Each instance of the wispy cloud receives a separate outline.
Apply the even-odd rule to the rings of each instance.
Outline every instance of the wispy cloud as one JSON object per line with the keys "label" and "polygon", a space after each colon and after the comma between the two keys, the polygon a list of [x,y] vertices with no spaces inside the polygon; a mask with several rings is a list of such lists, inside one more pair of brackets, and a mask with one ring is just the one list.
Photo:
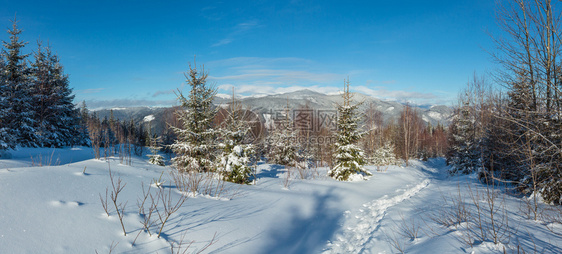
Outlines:
{"label": "wispy cloud", "polygon": [[209,79],[216,80],[235,80],[240,81],[240,80],[256,82],[257,81],[261,81],[258,83],[263,84],[264,80],[265,79],[272,84],[279,84],[302,83],[302,82],[314,84],[315,83],[322,83],[331,82],[338,78],[338,74],[326,73],[316,73],[305,71],[282,70],[264,69],[258,70],[247,70],[240,74],[235,75],[223,76],[209,76]]}
{"label": "wispy cloud", "polygon": [[256,28],[261,26],[257,20],[251,20],[245,22],[239,23],[232,28],[232,30],[226,37],[211,45],[211,47],[217,47],[229,44],[241,36]]}
{"label": "wispy cloud", "polygon": [[170,90],[172,89],[169,90],[157,91],[151,96],[153,97],[157,97],[162,95],[166,95],[173,94],[174,92],[174,90]]}
{"label": "wispy cloud", "polygon": [[223,19],[224,17],[224,13],[223,13],[215,6],[206,6],[200,9],[200,14],[203,18],[214,21],[219,21]]}
{"label": "wispy cloud", "polygon": [[94,88],[90,89],[86,89],[80,90],[76,90],[76,93],[83,94],[90,94],[99,93],[106,89],[107,88]]}
{"label": "wispy cloud", "polygon": [[210,62],[206,65],[212,68],[222,70],[222,73],[215,75],[209,76],[209,80],[222,84],[217,87],[220,91],[230,92],[231,88],[236,86],[236,93],[257,94],[267,94],[276,93],[288,87],[295,87],[306,88],[331,85],[344,79],[345,75],[336,73],[327,72],[318,68],[318,64],[310,60],[299,58],[269,58],[247,57],[239,57]]}
{"label": "wispy cloud", "polygon": [[267,58],[259,57],[235,57],[233,58],[223,59],[209,62],[205,65],[212,66],[218,68],[227,68],[235,70],[242,69],[260,69],[276,67],[288,67],[290,66],[294,68],[309,68],[317,63],[311,60],[302,58],[292,57]]}
{"label": "wispy cloud", "polygon": [[372,85],[388,85],[395,84],[398,82],[395,80],[367,80],[366,83],[367,86]]}
{"label": "wispy cloud", "polygon": [[211,47],[216,47],[229,44],[234,40],[231,38],[225,38],[223,39],[218,42],[211,45]]}
{"label": "wispy cloud", "polygon": [[[209,76],[209,80],[218,83],[218,92],[225,95],[232,93],[234,87],[236,95],[242,97],[268,95],[286,93],[306,89],[327,94],[337,94],[341,91],[344,78],[349,76],[353,77],[369,75],[368,70],[342,70],[342,73],[330,72],[319,63],[311,60],[299,58],[270,58],[248,57],[239,57],[210,62],[206,65],[215,70],[222,70],[218,74]],[[418,104],[448,104],[452,97],[436,91],[428,92],[422,92],[400,88],[398,80],[392,79],[376,80],[372,79],[364,81],[363,86],[352,83],[351,90],[381,99]]]}

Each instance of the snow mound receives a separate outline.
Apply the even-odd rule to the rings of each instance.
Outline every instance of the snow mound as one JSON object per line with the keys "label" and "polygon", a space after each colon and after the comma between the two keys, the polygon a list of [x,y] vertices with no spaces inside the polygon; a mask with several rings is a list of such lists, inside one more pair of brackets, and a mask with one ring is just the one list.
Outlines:
{"label": "snow mound", "polygon": [[369,176],[362,174],[353,174],[349,176],[348,181],[350,182],[354,182],[365,181],[370,179],[370,176]]}

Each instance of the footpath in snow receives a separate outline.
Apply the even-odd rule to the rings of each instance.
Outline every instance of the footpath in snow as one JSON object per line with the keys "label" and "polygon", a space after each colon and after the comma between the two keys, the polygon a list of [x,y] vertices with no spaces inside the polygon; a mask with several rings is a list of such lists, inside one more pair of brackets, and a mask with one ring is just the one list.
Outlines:
{"label": "footpath in snow", "polygon": [[[336,237],[338,240],[328,244],[329,249],[328,253],[361,253],[365,248],[366,243],[376,235],[376,231],[380,229],[381,225],[380,223],[389,208],[396,205],[413,196],[421,190],[429,185],[430,180],[426,179],[417,185],[407,189],[401,194],[390,197],[386,195],[382,198],[374,200],[368,203],[362,205],[363,208],[359,210],[359,214],[354,218],[349,220],[344,226],[344,232]],[[349,214],[348,210],[345,214]]]}
{"label": "footpath in snow", "polygon": [[531,218],[527,204],[523,199],[515,194],[510,186],[487,186],[479,182],[474,175],[449,177],[444,159],[434,159],[427,162],[413,161],[407,169],[418,176],[418,183],[401,187],[395,184],[396,193],[386,195],[366,203],[359,207],[346,211],[343,226],[328,243],[323,252],[330,253],[505,253],[562,253],[562,241],[561,208],[539,204],[542,218],[558,218],[558,222],[547,221],[540,219],[536,221]]}

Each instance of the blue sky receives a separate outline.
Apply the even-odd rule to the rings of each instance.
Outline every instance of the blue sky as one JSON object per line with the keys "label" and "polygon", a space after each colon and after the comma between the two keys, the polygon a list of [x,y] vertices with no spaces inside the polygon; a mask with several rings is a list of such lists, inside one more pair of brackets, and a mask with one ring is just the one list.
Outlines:
{"label": "blue sky", "polygon": [[[415,0],[361,1],[264,1],[134,1],[130,0],[66,1],[26,1],[0,0],[0,27],[9,28],[16,12],[23,39],[29,42],[25,52],[35,51],[37,39],[48,42],[59,55],[74,89],[77,101],[85,100],[90,107],[162,106],[176,104],[174,90],[178,88],[186,90],[184,73],[196,58],[197,67],[203,63],[210,79],[222,94],[230,94],[233,86],[237,93],[244,96],[285,92],[306,88],[326,93],[337,93],[341,88],[345,78],[349,77],[352,90],[368,94],[383,99],[405,101],[421,104],[451,104],[474,72],[481,74],[493,70],[494,66],[486,50],[494,50],[494,45],[486,32],[497,33],[494,14],[495,2],[488,0],[422,1]],[[8,40],[8,33],[1,33],[0,40]]]}

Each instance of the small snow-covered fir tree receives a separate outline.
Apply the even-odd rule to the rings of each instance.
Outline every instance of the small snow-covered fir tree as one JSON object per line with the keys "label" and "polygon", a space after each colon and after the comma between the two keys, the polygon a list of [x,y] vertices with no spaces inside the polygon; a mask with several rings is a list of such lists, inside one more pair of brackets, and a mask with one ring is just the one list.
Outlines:
{"label": "small snow-covered fir tree", "polygon": [[163,148],[159,145],[161,144],[161,139],[159,136],[153,135],[154,136],[149,136],[149,142],[150,144],[149,149],[151,152],[151,154],[147,155],[149,158],[149,163],[156,165],[163,166],[165,166],[164,160],[163,156],[159,154],[159,151]]}
{"label": "small snow-covered fir tree", "polygon": [[239,102],[234,99],[234,92],[232,96],[232,101],[228,109],[225,120],[219,130],[219,136],[220,140],[219,147],[221,151],[219,155],[219,170],[226,181],[243,184],[248,182],[256,161],[256,149],[254,145],[248,143],[248,136],[250,133],[250,126],[244,120],[244,111]]}
{"label": "small snow-covered fir tree", "polygon": [[298,155],[299,151],[299,147],[297,143],[291,141],[294,141],[296,137],[291,127],[284,126],[284,124],[280,124],[276,128],[271,130],[269,134],[268,140],[266,146],[267,152],[266,156],[269,163],[287,166],[293,166],[297,160]]}
{"label": "small snow-covered fir tree", "polygon": [[307,158],[304,154],[301,146],[298,141],[298,137],[292,120],[289,116],[289,107],[287,102],[287,106],[285,110],[285,119],[275,119],[276,122],[269,134],[266,145],[267,152],[266,156],[269,163],[281,165],[291,168],[295,168],[306,169],[308,166]]}
{"label": "small snow-covered fir tree", "polygon": [[376,166],[397,165],[399,164],[399,160],[397,159],[395,154],[394,151],[395,147],[390,142],[386,142],[383,146],[381,146],[374,150],[373,155],[371,159],[371,162]]}
{"label": "small snow-covered fir tree", "polygon": [[152,132],[152,126],[151,121],[155,118],[151,117],[145,117],[145,122],[147,122],[148,128],[147,126],[148,132],[148,139],[147,141],[151,154],[147,155],[149,158],[149,163],[156,165],[163,166],[165,166],[164,160],[163,156],[158,153],[162,149],[161,145],[162,141],[161,142],[161,137],[156,135],[157,134],[151,134]]}
{"label": "small snow-covered fir tree", "polygon": [[72,139],[72,145],[85,146],[91,146],[91,141],[89,137],[88,125],[89,117],[89,113],[85,101],[82,101],[81,105],[77,111],[78,116],[75,120],[74,127],[75,125],[77,135]]}
{"label": "small snow-covered fir tree", "polygon": [[216,170],[213,145],[216,135],[216,131],[213,127],[213,121],[216,114],[217,110],[212,103],[216,93],[216,89],[208,86],[206,79],[208,75],[204,71],[200,73],[197,69],[190,66],[189,72],[186,76],[188,85],[192,88],[187,99],[178,89],[178,99],[182,106],[183,110],[177,111],[177,115],[181,124],[181,128],[172,127],[177,136],[177,140],[170,146],[176,155],[176,157],[172,159],[173,165],[177,170],[182,171],[208,172]]}
{"label": "small snow-covered fir tree", "polygon": [[241,144],[230,148],[224,147],[224,151],[221,157],[220,168],[225,180],[231,182],[240,184],[249,182],[249,178],[253,170],[255,164],[255,160],[256,150],[253,144]]}
{"label": "small snow-covered fir tree", "polygon": [[459,109],[457,114],[454,116],[453,123],[454,127],[452,130],[450,143],[451,145],[448,158],[448,162],[451,166],[449,173],[452,174],[468,174],[474,172],[478,169],[480,164],[479,160],[480,156],[479,157],[478,141],[475,135],[475,120],[470,111],[471,109],[469,102],[468,95],[463,99],[463,106]]}
{"label": "small snow-covered fir tree", "polygon": [[359,175],[363,176],[372,175],[363,167],[366,163],[365,157],[363,151],[357,144],[363,134],[358,127],[358,123],[360,119],[356,112],[357,109],[360,104],[351,105],[352,95],[349,91],[349,79],[344,83],[343,104],[337,106],[338,114],[338,120],[337,141],[335,145],[334,166],[328,171],[328,175],[336,180],[345,181],[349,180],[351,175]]}

